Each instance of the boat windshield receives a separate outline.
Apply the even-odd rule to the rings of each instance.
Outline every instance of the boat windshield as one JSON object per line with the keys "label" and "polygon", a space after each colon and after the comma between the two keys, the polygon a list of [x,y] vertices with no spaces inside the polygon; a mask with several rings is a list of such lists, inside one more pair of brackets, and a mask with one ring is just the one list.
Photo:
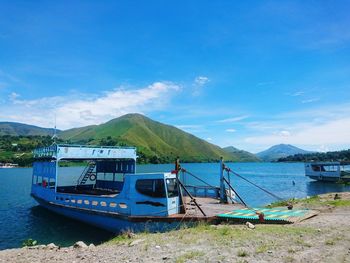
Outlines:
{"label": "boat windshield", "polygon": [[337,172],[338,170],[339,165],[322,165],[318,164],[316,165],[312,165],[312,170],[316,172]]}
{"label": "boat windshield", "polygon": [[168,194],[168,198],[175,197],[177,197],[179,195],[178,186],[176,179],[177,178],[169,178],[171,179],[166,179],[167,190]]}

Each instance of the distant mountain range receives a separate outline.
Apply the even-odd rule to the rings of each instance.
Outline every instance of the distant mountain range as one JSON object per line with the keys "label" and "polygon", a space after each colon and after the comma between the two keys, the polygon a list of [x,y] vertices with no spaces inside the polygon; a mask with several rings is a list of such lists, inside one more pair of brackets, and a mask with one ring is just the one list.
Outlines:
{"label": "distant mountain range", "polygon": [[21,136],[19,135],[26,136],[36,135],[43,136],[50,135],[51,137],[54,133],[54,129],[50,128],[43,128],[32,125],[25,124],[13,122],[0,122],[0,136],[6,135],[17,136]]}
{"label": "distant mountain range", "polygon": [[[160,123],[140,114],[128,114],[99,125],[93,125],[61,131],[58,134],[59,138],[65,142],[95,145],[120,145],[137,146],[139,158],[142,162],[150,162],[154,163],[161,162],[172,162],[178,155],[183,162],[204,162],[217,160],[221,157],[228,161],[233,161],[237,162],[246,161],[257,161],[258,159],[254,155],[244,151],[241,151],[233,147],[228,149],[223,149],[217,146],[172,126]],[[0,135],[10,135],[14,136],[25,135],[53,135],[53,129],[47,129],[25,124],[11,123],[0,123]]]}
{"label": "distant mountain range", "polygon": [[239,155],[240,157],[240,161],[243,162],[259,162],[262,160],[257,157],[257,156],[252,153],[248,152],[249,151],[240,150],[232,146],[228,146],[228,147],[223,148],[223,150],[234,155]]}
{"label": "distant mountain range", "polygon": [[281,158],[284,158],[291,155],[300,154],[304,154],[313,153],[310,151],[308,151],[301,149],[289,144],[278,144],[280,145],[275,145],[264,151],[257,153],[256,156],[262,160],[266,162],[276,161]]}
{"label": "distant mountain range", "polygon": [[[82,144],[115,146],[113,145],[124,145],[137,147],[140,162],[164,163],[167,162],[172,162],[178,155],[183,162],[209,162],[217,160],[222,157],[227,161],[242,162],[273,161],[293,155],[314,153],[288,144],[279,144],[272,147],[255,155],[249,152],[238,149],[232,146],[222,148],[181,130],[173,126],[167,125],[153,120],[140,114],[128,114],[99,125],[93,125],[61,131],[57,130],[59,138],[62,142]],[[0,122],[0,135],[23,136],[35,135],[44,136],[52,136],[55,130],[51,128],[44,128],[20,123],[10,122]]]}

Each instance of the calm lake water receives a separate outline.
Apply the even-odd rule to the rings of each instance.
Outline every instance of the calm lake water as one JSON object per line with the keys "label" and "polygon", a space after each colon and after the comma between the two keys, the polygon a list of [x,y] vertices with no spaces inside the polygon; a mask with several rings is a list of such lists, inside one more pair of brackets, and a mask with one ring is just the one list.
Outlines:
{"label": "calm lake water", "polygon": [[[14,168],[12,169],[0,169],[0,249],[19,247],[25,239],[32,238],[43,244],[52,242],[62,246],[72,245],[79,240],[89,243],[98,244],[111,238],[111,234],[97,228],[52,213],[38,206],[36,202],[30,197],[31,178],[32,168]],[[350,186],[321,182],[314,182],[304,176],[304,165],[300,163],[235,163],[227,165],[236,172],[277,195],[286,199],[295,197],[299,198],[323,193],[332,192],[350,191]],[[262,206],[277,200],[237,177],[231,176],[231,181],[238,192],[249,206]],[[213,185],[219,185],[219,164],[200,164],[194,163],[192,164],[185,164],[181,166]],[[171,171],[173,167],[172,163],[163,165],[138,165],[138,172],[154,172]],[[78,167],[71,168],[61,168],[64,173],[79,173],[82,168]],[[190,178],[186,178],[186,183],[202,184]]]}

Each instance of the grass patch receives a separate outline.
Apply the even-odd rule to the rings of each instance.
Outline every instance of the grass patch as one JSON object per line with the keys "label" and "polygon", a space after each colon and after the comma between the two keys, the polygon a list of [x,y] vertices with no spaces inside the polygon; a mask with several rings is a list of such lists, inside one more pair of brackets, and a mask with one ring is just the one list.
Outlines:
{"label": "grass patch", "polygon": [[131,232],[126,232],[116,236],[107,242],[107,243],[112,244],[128,244],[132,242],[134,238],[134,235],[131,234]]}
{"label": "grass patch", "polygon": [[335,241],[333,240],[326,240],[325,243],[326,245],[331,246],[335,245]]}
{"label": "grass patch", "polygon": [[325,201],[325,204],[330,205],[337,207],[339,207],[350,206],[350,200],[346,200],[338,199],[337,200],[333,200]]}
{"label": "grass patch", "polygon": [[295,262],[295,260],[292,256],[288,256],[284,258],[284,262],[288,263]]}
{"label": "grass patch", "polygon": [[34,240],[30,238],[28,239],[24,241],[23,241],[22,245],[23,247],[28,246],[26,247],[34,246],[38,244],[37,240]]}
{"label": "grass patch", "polygon": [[307,198],[299,199],[291,199],[279,201],[272,203],[271,204],[266,206],[266,207],[270,208],[287,206],[290,203],[294,205],[296,204],[300,204],[305,206],[328,205],[339,207],[350,206],[350,200],[337,199],[335,200],[322,200],[318,195]]}
{"label": "grass patch", "polygon": [[299,237],[299,238],[296,239],[295,242],[297,244],[304,247],[308,247],[309,248],[313,246],[309,243],[305,242],[305,241],[304,239]]}
{"label": "grass patch", "polygon": [[177,258],[175,262],[178,263],[183,263],[187,261],[188,260],[190,260],[204,256],[204,253],[201,251],[193,250],[195,251],[191,251],[187,252],[179,257]]}
{"label": "grass patch", "polygon": [[307,198],[297,199],[294,198],[280,201],[274,202],[266,206],[268,208],[280,207],[287,206],[291,203],[292,204],[300,204],[313,205],[321,203],[320,197],[317,195]]}
{"label": "grass patch", "polygon": [[264,253],[271,249],[271,246],[266,244],[261,244],[261,245],[257,247],[255,251],[257,254]]}
{"label": "grass patch", "polygon": [[296,253],[296,250],[292,248],[289,248],[288,250],[288,254],[289,253],[293,254]]}
{"label": "grass patch", "polygon": [[239,251],[238,249],[237,256],[240,257],[245,257],[249,256],[249,253],[247,251],[240,249]]}

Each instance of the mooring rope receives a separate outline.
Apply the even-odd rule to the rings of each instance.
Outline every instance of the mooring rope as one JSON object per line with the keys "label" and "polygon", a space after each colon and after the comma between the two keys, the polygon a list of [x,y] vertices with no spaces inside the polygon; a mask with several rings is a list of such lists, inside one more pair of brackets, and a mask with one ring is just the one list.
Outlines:
{"label": "mooring rope", "polygon": [[224,165],[224,169],[229,172],[237,176],[242,179],[258,188],[266,193],[279,200],[284,200],[284,199],[271,192],[256,184],[246,178],[235,172],[230,169],[229,167],[225,166]]}
{"label": "mooring rope", "polygon": [[212,185],[211,185],[205,181],[198,177],[192,173],[183,168],[181,168],[181,171],[188,174],[192,176],[201,182],[212,188],[218,188],[216,187]]}

